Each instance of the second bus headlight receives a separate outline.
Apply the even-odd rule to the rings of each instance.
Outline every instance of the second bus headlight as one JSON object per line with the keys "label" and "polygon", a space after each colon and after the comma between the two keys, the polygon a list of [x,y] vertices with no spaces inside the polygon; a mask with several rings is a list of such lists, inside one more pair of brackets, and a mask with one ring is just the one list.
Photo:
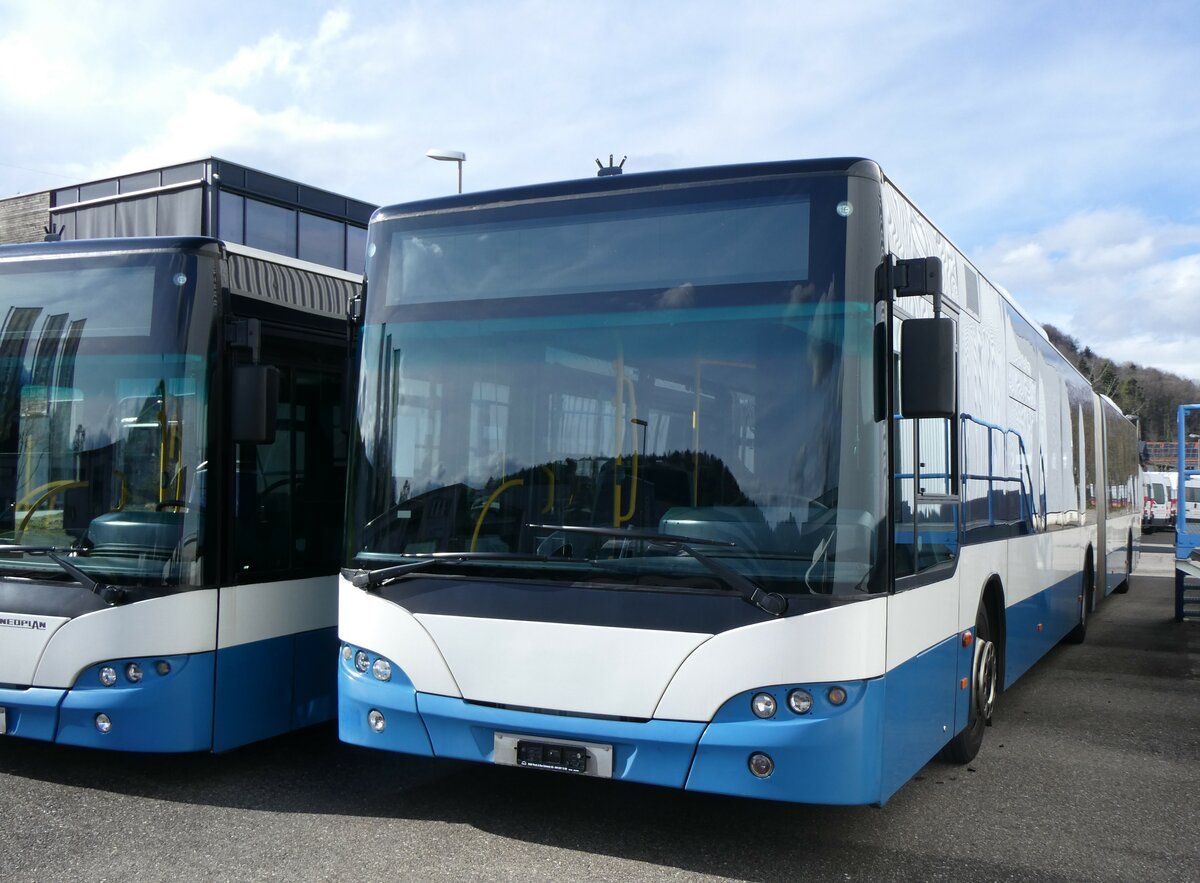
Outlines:
{"label": "second bus headlight", "polygon": [[381,681],[388,681],[391,677],[391,665],[389,661],[383,658],[377,658],[372,665],[372,672],[375,678]]}

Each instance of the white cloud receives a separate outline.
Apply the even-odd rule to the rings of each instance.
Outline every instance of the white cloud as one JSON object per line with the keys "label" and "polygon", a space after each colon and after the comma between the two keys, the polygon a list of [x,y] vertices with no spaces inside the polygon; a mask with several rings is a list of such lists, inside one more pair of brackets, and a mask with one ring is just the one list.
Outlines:
{"label": "white cloud", "polygon": [[284,77],[303,73],[296,64],[295,58],[302,48],[300,43],[285,39],[278,34],[271,34],[257,42],[254,46],[240,48],[231,60],[222,66],[206,79],[209,86],[216,89],[243,90],[259,81],[268,74]]}
{"label": "white cloud", "polygon": [[975,256],[979,265],[993,281],[1005,285],[1036,319],[1059,327],[1098,353],[1118,361],[1132,361],[1200,380],[1200,231],[1200,225],[1182,224],[1148,216],[1138,209],[1122,208],[1079,212],[1050,227],[1027,236],[1005,237]]}

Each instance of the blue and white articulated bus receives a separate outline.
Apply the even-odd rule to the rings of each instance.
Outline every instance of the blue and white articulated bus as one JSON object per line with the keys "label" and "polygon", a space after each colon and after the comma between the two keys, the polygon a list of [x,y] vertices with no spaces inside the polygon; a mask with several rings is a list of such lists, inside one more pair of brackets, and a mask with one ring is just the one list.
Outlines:
{"label": "blue and white articulated bus", "polygon": [[974,268],[869,160],[832,159],[630,174],[439,199],[378,210],[370,224],[355,441],[351,444],[347,566],[340,585],[339,731],[344,741],[375,748],[769,799],[834,804],[881,804],[938,752],[963,762],[977,754],[998,694],[1063,638],[1082,639],[1095,602],[1128,579],[1135,532],[1135,429],[1054,351],[1043,331]]}
{"label": "blue and white articulated bus", "polygon": [[170,752],[226,749],[334,717],[337,577],[341,554],[347,440],[343,412],[347,303],[361,291],[361,277],[203,238],[165,237],[61,242],[0,247],[0,693],[0,735],[109,749]]}

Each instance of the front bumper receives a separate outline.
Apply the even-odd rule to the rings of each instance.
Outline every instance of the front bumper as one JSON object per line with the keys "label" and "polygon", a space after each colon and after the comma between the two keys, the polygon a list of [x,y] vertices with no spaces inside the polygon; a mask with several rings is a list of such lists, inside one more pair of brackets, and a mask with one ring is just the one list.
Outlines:
{"label": "front bumper", "polygon": [[[419,692],[395,664],[386,683],[354,668],[353,649],[349,659],[343,656],[339,670],[339,736],[347,743],[405,753],[492,763],[496,732],[536,739],[611,745],[613,779],[707,792],[774,800],[827,804],[868,804],[881,802],[881,739],[884,701],[884,679],[840,683],[849,696],[840,707],[827,700],[829,684],[802,684],[815,697],[812,713],[800,716],[787,711],[786,695],[795,684],[765,688],[775,695],[779,711],[767,721],[755,718],[749,708],[753,690],[730,697],[709,722],[617,720],[504,708]],[[750,772],[749,757],[758,751],[770,755],[775,769],[763,779]],[[378,730],[369,723],[372,710],[382,715],[384,726]]]}

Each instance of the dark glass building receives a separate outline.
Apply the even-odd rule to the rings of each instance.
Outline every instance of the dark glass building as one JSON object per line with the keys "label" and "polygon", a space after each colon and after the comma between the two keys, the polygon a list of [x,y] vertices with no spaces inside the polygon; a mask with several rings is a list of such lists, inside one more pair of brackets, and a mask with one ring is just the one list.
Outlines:
{"label": "dark glass building", "polygon": [[38,242],[48,235],[66,240],[159,235],[202,235],[356,273],[363,273],[367,223],[374,205],[216,158],[206,159],[0,200],[0,242]]}

